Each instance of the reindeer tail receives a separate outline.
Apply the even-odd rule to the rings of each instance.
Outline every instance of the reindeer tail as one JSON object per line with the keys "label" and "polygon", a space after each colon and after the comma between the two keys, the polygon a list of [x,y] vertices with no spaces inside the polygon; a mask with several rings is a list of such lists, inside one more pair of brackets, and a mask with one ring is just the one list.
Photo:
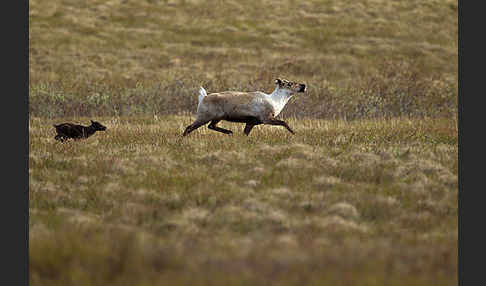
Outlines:
{"label": "reindeer tail", "polygon": [[205,89],[201,86],[199,90],[198,105],[198,110],[199,108],[199,107],[203,99],[203,98],[207,96],[207,93]]}

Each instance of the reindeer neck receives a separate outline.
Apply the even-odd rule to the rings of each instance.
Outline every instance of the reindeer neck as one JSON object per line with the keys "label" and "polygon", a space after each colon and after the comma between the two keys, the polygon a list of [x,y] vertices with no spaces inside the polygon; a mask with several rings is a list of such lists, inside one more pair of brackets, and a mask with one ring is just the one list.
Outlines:
{"label": "reindeer neck", "polygon": [[86,137],[88,137],[94,134],[96,131],[95,127],[94,127],[90,125],[90,126],[87,127],[83,129],[84,134],[82,134]]}
{"label": "reindeer neck", "polygon": [[293,95],[288,90],[282,89],[277,86],[275,90],[270,94],[268,96],[272,105],[273,105],[274,111],[274,116],[277,116],[282,110]]}

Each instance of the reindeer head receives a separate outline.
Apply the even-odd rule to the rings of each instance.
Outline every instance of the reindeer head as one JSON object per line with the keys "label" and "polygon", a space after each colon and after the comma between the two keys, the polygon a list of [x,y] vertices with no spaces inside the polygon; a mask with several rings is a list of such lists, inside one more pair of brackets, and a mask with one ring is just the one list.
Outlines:
{"label": "reindeer head", "polygon": [[96,131],[105,131],[107,128],[98,122],[91,120],[91,127]]}
{"label": "reindeer head", "polygon": [[279,89],[288,90],[289,94],[298,93],[302,92],[302,93],[306,91],[306,86],[307,85],[289,81],[285,79],[283,79],[277,78],[275,81]]}

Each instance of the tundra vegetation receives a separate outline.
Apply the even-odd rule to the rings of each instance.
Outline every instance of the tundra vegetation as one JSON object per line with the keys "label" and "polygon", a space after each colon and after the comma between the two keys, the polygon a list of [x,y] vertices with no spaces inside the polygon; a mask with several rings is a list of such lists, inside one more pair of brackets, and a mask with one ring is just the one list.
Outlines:
{"label": "tundra vegetation", "polygon": [[[29,278],[31,285],[457,285],[458,192],[457,57],[457,1],[334,1],[236,1],[158,0],[136,1],[114,1],[29,0]],[[289,123],[296,135],[279,126],[254,126],[250,136],[244,136],[242,124],[219,122],[220,127],[233,131],[232,137],[203,127],[182,138],[183,129],[195,120],[200,85],[210,93],[228,90],[273,92],[276,77],[307,84],[307,91],[293,97],[278,117]],[[59,143],[52,125],[64,122],[83,124],[93,119],[108,128],[84,140]]]}

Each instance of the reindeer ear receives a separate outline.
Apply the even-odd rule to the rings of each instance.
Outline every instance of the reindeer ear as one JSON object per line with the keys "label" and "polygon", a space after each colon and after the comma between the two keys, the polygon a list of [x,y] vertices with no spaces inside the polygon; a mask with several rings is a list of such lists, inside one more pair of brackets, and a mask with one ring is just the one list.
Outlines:
{"label": "reindeer ear", "polygon": [[275,84],[276,84],[280,85],[282,82],[280,78],[278,78],[275,80]]}

